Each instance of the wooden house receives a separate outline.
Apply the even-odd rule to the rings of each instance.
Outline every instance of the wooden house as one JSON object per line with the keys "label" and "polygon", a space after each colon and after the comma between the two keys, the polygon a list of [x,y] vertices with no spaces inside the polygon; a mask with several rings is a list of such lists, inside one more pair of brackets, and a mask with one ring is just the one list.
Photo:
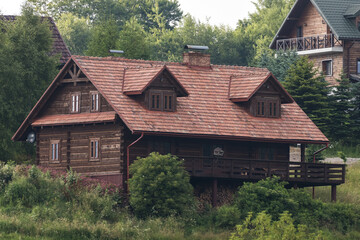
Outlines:
{"label": "wooden house", "polygon": [[307,55],[311,60],[315,62],[315,66],[324,74],[326,80],[332,85],[336,85],[336,79],[339,79],[342,71],[354,82],[360,81],[360,4],[359,0],[297,0],[284,21],[270,45],[270,48],[280,50],[292,50],[297,51],[298,55]]}
{"label": "wooden house", "polygon": [[[294,187],[328,185],[335,186],[344,182],[345,165],[310,163],[305,162],[305,146],[309,144],[328,144],[328,140],[295,102],[289,94],[267,69],[233,66],[212,65],[208,54],[196,52],[186,52],[182,63],[135,60],[116,57],[101,58],[97,57],[72,56],[31,111],[12,138],[17,141],[25,141],[31,132],[36,134],[36,157],[38,165],[59,169],[71,169],[86,175],[122,184],[125,189],[129,175],[129,165],[139,156],[146,156],[151,152],[170,153],[185,160],[185,167],[189,172],[193,182],[204,180],[216,189],[218,181],[231,181],[235,182],[254,181],[276,175],[287,181]],[[289,162],[289,148],[290,144],[302,144],[302,162]]]}

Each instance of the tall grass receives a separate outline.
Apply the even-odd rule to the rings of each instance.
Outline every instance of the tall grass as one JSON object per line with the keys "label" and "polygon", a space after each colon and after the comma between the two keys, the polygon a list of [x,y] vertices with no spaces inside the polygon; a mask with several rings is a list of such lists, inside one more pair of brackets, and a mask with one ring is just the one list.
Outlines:
{"label": "tall grass", "polygon": [[338,142],[334,142],[336,143],[332,143],[329,148],[324,151],[323,152],[323,156],[326,157],[339,157],[339,152],[345,153],[344,154],[345,156],[349,158],[360,158],[360,144],[345,144]]}
{"label": "tall grass", "polygon": [[[360,162],[352,164],[346,167],[346,174],[345,183],[341,185],[337,186],[337,200],[338,202],[355,204],[359,206],[360,204]],[[331,186],[326,186],[324,187],[315,187],[315,197],[325,202],[331,202]],[[309,191],[311,191],[309,187]]]}

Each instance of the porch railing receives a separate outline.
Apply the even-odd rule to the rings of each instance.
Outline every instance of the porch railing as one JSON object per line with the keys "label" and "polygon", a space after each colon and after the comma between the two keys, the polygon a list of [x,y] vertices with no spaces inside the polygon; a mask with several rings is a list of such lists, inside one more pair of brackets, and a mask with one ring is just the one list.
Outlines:
{"label": "porch railing", "polygon": [[185,168],[189,172],[191,176],[198,177],[210,177],[251,180],[258,180],[273,176],[278,176],[283,180],[294,183],[309,185],[321,185],[340,184],[345,182],[345,165],[343,164],[306,163],[302,162],[290,162],[267,160],[234,159],[224,158],[196,157],[185,157],[179,157],[184,159]]}
{"label": "porch railing", "polygon": [[326,34],[324,35],[320,35],[305,37],[293,38],[287,39],[277,40],[276,45],[276,49],[279,50],[287,50],[302,51],[320,49],[325,48],[329,48],[337,46],[342,46],[341,42],[333,35],[335,34]]}

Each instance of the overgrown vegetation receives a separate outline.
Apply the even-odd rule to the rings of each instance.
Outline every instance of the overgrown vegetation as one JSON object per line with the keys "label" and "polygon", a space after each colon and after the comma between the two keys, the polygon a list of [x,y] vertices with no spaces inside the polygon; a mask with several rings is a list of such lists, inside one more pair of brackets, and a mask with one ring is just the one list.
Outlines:
{"label": "overgrown vegetation", "polygon": [[[311,199],[310,195],[304,190],[287,189],[277,178],[263,180],[257,183],[246,183],[238,189],[233,202],[218,208],[198,208],[183,204],[167,206],[162,218],[158,211],[152,211],[151,203],[145,202],[150,211],[139,215],[135,206],[134,211],[128,208],[124,201],[123,195],[116,191],[116,186],[95,181],[82,177],[71,171],[66,173],[52,172],[32,166],[10,164],[1,164],[0,171],[0,181],[2,185],[0,192],[0,236],[10,238],[39,239],[194,239],[338,239],[356,239],[360,234],[360,209],[357,204],[340,203],[334,204]],[[132,171],[146,170],[150,177],[138,180],[142,182],[156,182],[160,195],[152,195],[155,204],[178,195],[169,196],[168,191],[175,182],[163,180],[165,173],[178,175],[181,184],[189,184],[188,180],[181,182],[182,171],[180,162],[168,155],[151,154],[146,160],[150,162],[138,160],[137,165]],[[348,182],[348,191],[357,187],[359,165],[349,171]],[[344,193],[339,186],[339,200]],[[184,214],[177,214],[180,205]],[[167,197],[161,200],[161,192]],[[189,197],[187,189],[184,196]],[[152,188],[144,184],[146,189]],[[340,201],[347,201],[345,197]]]}

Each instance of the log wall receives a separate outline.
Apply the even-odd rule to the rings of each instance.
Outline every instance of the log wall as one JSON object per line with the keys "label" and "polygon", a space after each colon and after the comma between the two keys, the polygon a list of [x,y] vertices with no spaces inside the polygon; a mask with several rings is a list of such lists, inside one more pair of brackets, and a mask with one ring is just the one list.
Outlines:
{"label": "log wall", "polygon": [[[124,127],[120,123],[112,124],[89,125],[83,126],[59,127],[38,129],[38,164],[41,166],[48,167],[59,170],[65,170],[70,167],[77,172],[90,176],[119,176],[112,179],[120,179],[124,169],[123,170],[124,153],[123,132]],[[98,138],[100,141],[99,153],[100,155],[99,160],[94,161],[90,159],[90,138]],[[60,140],[59,153],[60,158],[58,162],[53,162],[50,158],[50,142],[53,140]]]}

